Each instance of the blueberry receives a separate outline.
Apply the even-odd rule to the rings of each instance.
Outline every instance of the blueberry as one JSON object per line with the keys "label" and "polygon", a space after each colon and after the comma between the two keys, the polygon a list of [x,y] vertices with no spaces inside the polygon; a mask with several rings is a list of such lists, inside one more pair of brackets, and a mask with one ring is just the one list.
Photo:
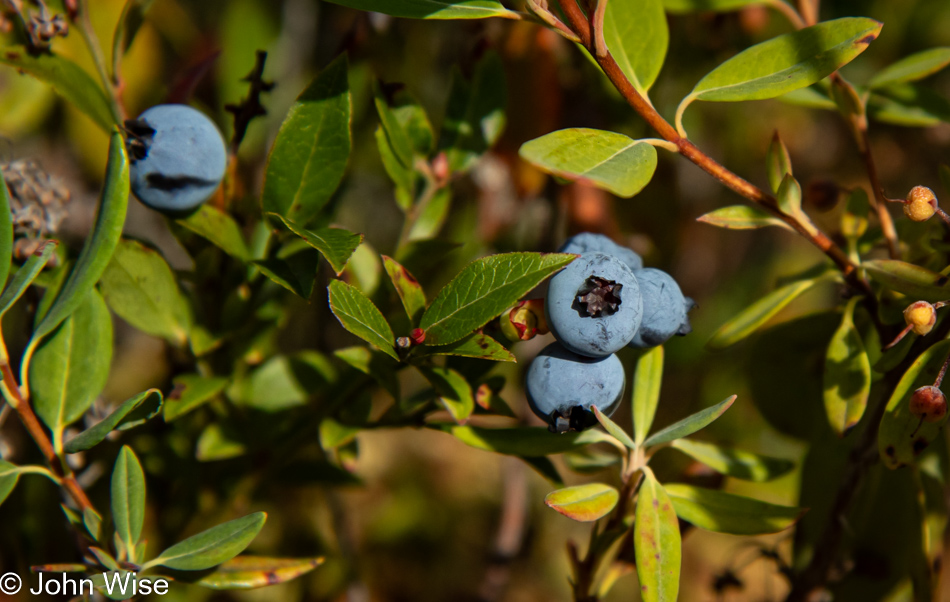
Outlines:
{"label": "blueberry", "polygon": [[526,392],[529,404],[533,412],[548,423],[551,431],[564,433],[569,430],[582,430],[598,423],[590,409],[595,405],[600,411],[609,416],[619,407],[625,387],[625,377],[623,367],[617,356],[612,354],[602,358],[590,358],[573,353],[557,343],[552,343],[542,350],[529,367],[526,377]]}
{"label": "blueberry", "polygon": [[639,284],[643,305],[643,315],[638,332],[630,343],[630,347],[643,348],[661,345],[674,335],[687,335],[692,329],[686,313],[696,305],[691,298],[684,297],[678,284],[667,272],[654,268],[645,268],[634,272]]}
{"label": "blueberry", "polygon": [[213,122],[201,112],[186,105],[170,104],[155,106],[142,113],[138,119],[126,121],[130,159],[131,189],[137,198],[146,205],[161,212],[177,215],[186,214],[194,210],[214,193],[224,176],[227,160],[225,144],[221,134]]}
{"label": "blueberry", "polygon": [[582,254],[592,252],[598,252],[615,256],[625,263],[632,270],[643,269],[643,260],[637,253],[630,249],[616,243],[605,235],[586,232],[571,237],[559,248],[558,252]]}
{"label": "blueberry", "polygon": [[633,339],[640,325],[642,310],[640,290],[637,279],[627,265],[614,256],[596,252],[584,253],[551,279],[545,303],[545,311],[549,328],[559,342],[572,352],[591,357],[605,357],[621,349]]}

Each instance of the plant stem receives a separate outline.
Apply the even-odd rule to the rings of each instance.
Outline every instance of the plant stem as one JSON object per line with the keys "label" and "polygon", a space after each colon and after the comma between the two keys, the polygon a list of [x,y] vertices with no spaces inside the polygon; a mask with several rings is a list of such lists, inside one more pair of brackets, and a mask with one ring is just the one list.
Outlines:
{"label": "plant stem", "polygon": [[796,29],[801,29],[809,25],[798,11],[794,7],[783,0],[773,0],[767,4],[783,14]]}
{"label": "plant stem", "polygon": [[761,206],[793,228],[828,256],[835,264],[853,288],[870,297],[872,293],[869,284],[860,277],[857,267],[840,248],[831,241],[823,232],[811,228],[794,217],[786,214],[779,209],[775,198],[726,168],[678,133],[634,87],[609,52],[602,56],[597,56],[592,46],[593,37],[590,23],[575,0],[561,0],[561,6],[569,23],[584,45],[590,51],[608,78],[628,103],[662,138],[676,146],[681,154],[735,192]]}
{"label": "plant stem", "polygon": [[79,0],[79,14],[76,22],[80,33],[91,55],[98,74],[108,98],[111,112],[116,124],[122,124],[126,117],[124,109],[119,101],[113,79],[109,74],[102,49],[89,17],[88,4],[85,0]]}

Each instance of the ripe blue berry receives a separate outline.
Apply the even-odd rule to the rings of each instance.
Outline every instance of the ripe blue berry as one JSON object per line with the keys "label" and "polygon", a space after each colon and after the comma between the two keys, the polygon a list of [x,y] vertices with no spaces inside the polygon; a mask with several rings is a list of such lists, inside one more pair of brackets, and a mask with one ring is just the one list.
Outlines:
{"label": "ripe blue berry", "polygon": [[138,119],[126,121],[130,159],[131,188],[136,197],[147,206],[162,212],[178,215],[189,213],[210,197],[218,187],[225,173],[227,157],[224,141],[215,124],[201,112],[186,105],[169,104],[155,106],[142,113]]}
{"label": "ripe blue berry", "polygon": [[587,232],[583,232],[570,238],[559,248],[558,252],[567,253],[583,254],[593,252],[597,252],[615,256],[626,264],[632,270],[643,269],[643,260],[637,253],[630,249],[616,243],[605,235]]}
{"label": "ripe blue berry", "polygon": [[616,355],[599,358],[590,358],[573,353],[557,343],[551,343],[531,363],[526,376],[526,392],[529,404],[533,412],[547,422],[552,432],[580,431],[597,423],[596,418],[590,410],[590,406],[596,406],[600,411],[609,416],[619,407],[625,387],[625,377],[623,367]]}
{"label": "ripe blue berry", "polygon": [[559,342],[572,352],[591,357],[605,357],[621,349],[633,339],[640,325],[642,313],[642,304],[638,280],[626,264],[614,256],[596,252],[584,253],[551,279],[545,303],[545,311],[549,328]]}
{"label": "ripe blue berry", "polygon": [[687,335],[692,329],[686,313],[696,305],[691,298],[684,297],[676,281],[664,271],[654,268],[646,268],[634,272],[638,281],[643,302],[643,317],[638,331],[630,344],[631,347],[643,348],[661,345],[674,335]]}

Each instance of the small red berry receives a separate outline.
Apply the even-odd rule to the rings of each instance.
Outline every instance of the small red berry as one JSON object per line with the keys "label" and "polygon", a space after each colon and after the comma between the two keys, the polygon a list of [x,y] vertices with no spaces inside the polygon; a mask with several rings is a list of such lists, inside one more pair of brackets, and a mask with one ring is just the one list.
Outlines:
{"label": "small red berry", "polygon": [[926,335],[932,330],[936,320],[936,310],[933,305],[925,301],[917,301],[908,306],[903,313],[904,318],[907,325],[912,327],[914,333],[922,336]]}
{"label": "small red berry", "polygon": [[916,390],[912,396],[910,402],[910,410],[913,415],[921,418],[923,421],[932,423],[940,421],[947,414],[947,401],[945,396],[940,389],[935,386],[925,386]]}
{"label": "small red berry", "polygon": [[424,330],[420,328],[414,328],[410,334],[410,338],[413,344],[418,345],[422,344],[425,340],[426,334]]}

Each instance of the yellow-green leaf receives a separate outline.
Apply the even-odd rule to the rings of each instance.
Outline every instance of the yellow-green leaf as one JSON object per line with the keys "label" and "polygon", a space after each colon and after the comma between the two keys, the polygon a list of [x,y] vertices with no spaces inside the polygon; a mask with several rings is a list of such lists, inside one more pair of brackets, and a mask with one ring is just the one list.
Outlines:
{"label": "yellow-green leaf", "polygon": [[652,426],[656,409],[658,405],[663,372],[664,356],[663,346],[657,346],[643,353],[638,360],[635,368],[632,397],[632,405],[635,439],[638,445],[644,442]]}
{"label": "yellow-green leaf", "polygon": [[720,327],[707,343],[707,347],[714,349],[724,349],[746,338],[761,327],[799,296],[819,282],[821,277],[793,282],[778,289],[761,298]]}
{"label": "yellow-green leaf", "polygon": [[680,484],[671,484],[666,486],[667,493],[678,516],[698,527],[711,531],[741,535],[755,535],[781,532],[795,524],[806,510],[800,508],[777,505],[728,493]]}
{"label": "yellow-green leaf", "polygon": [[635,514],[634,541],[637,570],[640,583],[640,594],[643,602],[676,602],[678,598],[681,563],[681,537],[678,520],[671,501],[664,488],[656,479],[651,470],[646,469],[643,482],[639,492]]}
{"label": "yellow-green leaf", "polygon": [[871,365],[861,337],[853,321],[855,307],[860,298],[853,297],[844,310],[841,324],[833,336],[827,348],[824,375],[824,402],[827,416],[833,430],[840,436],[845,435],[862,417],[866,408],[871,386]]}
{"label": "yellow-green leaf", "polygon": [[672,447],[688,455],[694,459],[725,475],[741,479],[757,482],[765,482],[787,474],[795,467],[793,462],[783,459],[764,456],[750,452],[682,438],[671,442]]}
{"label": "yellow-green leaf", "polygon": [[592,483],[558,490],[550,493],[543,499],[546,505],[567,517],[580,522],[588,522],[595,521],[607,515],[616,505],[619,499],[619,494],[617,490],[607,485],[599,483]]}

